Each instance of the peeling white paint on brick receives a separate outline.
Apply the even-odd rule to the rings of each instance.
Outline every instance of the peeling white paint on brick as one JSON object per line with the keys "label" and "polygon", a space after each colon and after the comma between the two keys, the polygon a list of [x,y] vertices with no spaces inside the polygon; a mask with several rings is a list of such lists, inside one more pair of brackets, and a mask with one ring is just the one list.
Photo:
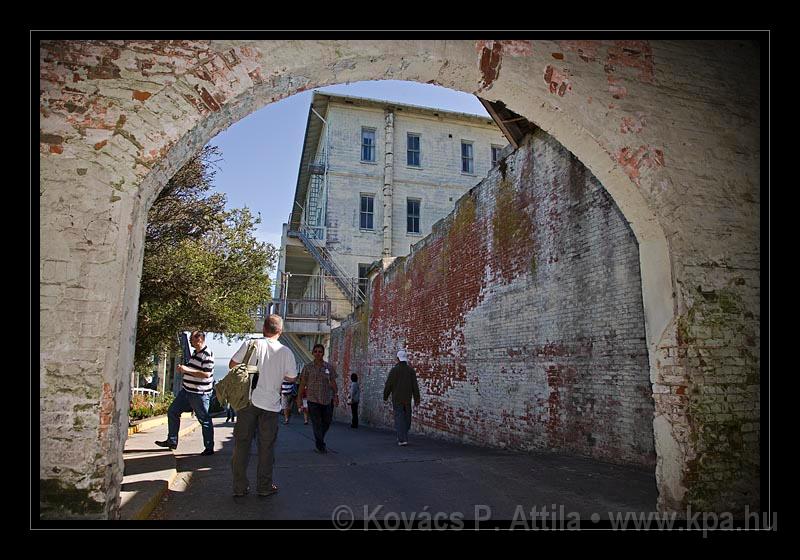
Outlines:
{"label": "peeling white paint on brick", "polygon": [[[698,366],[670,356],[671,366],[685,369],[687,379],[703,379],[701,386],[742,381],[733,360],[744,361],[751,409],[697,417],[695,422],[757,422],[758,394],[760,295],[757,273],[761,262],[757,216],[760,209],[759,50],[753,43],[738,41],[654,41],[627,52],[615,41],[585,41],[578,46],[556,41],[530,41],[530,48],[503,58],[498,75],[484,95],[533,121],[578,157],[601,182],[629,222],[638,241],[651,379],[655,383],[667,349],[675,346],[679,328],[688,347],[732,346],[740,353],[735,356],[714,356],[711,365]],[[110,46],[88,41],[40,44],[41,136],[52,141],[40,144],[40,211],[42,240],[60,238],[42,252],[40,285],[92,286],[100,301],[108,302],[105,336],[83,339],[76,332],[84,316],[99,312],[87,305],[76,310],[54,296],[42,294],[39,304],[61,331],[43,327],[39,346],[50,349],[59,338],[90,361],[103,363],[103,374],[90,381],[98,391],[104,381],[117,388],[115,380],[131,367],[141,245],[131,251],[130,238],[140,240],[147,206],[164,182],[145,173],[169,175],[218,131],[266,104],[302,89],[342,81],[384,78],[428,80],[463,91],[474,91],[483,76],[475,41],[381,41],[116,41]],[[706,507],[740,507],[750,491],[727,492],[726,479],[742,486],[734,462],[710,441],[661,446],[670,466],[657,468],[662,507],[675,507],[670,497],[694,499],[690,487],[684,496],[681,484],[698,452],[704,457],[699,479],[719,481],[708,492],[720,500]],[[95,482],[106,492],[105,516],[115,516],[121,460],[122,427],[113,427],[100,443],[69,432],[58,446],[43,438],[40,476],[75,483],[93,471],[95,453],[114,453],[117,472]],[[207,108],[189,82],[202,60],[230,58],[230,48],[246,49],[247,76],[222,64],[206,90],[226,97],[218,112]],[[66,207],[78,215],[110,211],[107,234],[95,233],[106,244],[98,254],[85,251],[85,240],[62,221]],[[141,149],[118,134],[97,149],[98,130],[114,130],[120,115],[132,116],[145,107],[163,127],[147,120],[148,135],[130,119],[122,128],[143,145]],[[561,53],[557,66],[569,72],[572,91],[551,92],[541,73]],[[687,400],[704,406],[703,393],[668,405],[673,433],[686,425]],[[613,77],[625,79],[626,96],[618,101],[609,93],[608,62],[616,66]],[[42,382],[41,417],[57,409],[49,382]],[[746,444],[740,456],[751,482],[758,445]],[[89,109],[78,118],[65,107],[76,98],[66,87],[78,89]],[[719,326],[686,322],[693,309],[718,317]],[[643,118],[647,124],[637,133],[620,133],[622,118]],[[160,91],[143,102],[132,97],[144,80]],[[712,286],[723,294],[715,302],[697,293],[696,286]],[[639,147],[663,154],[652,161],[627,157],[638,153]],[[39,376],[46,380],[66,365],[55,360]],[[124,382],[115,405],[122,419],[127,399]],[[67,269],[67,263],[85,263],[98,261],[88,268]],[[73,227],[85,226],[89,220],[80,218]]]}

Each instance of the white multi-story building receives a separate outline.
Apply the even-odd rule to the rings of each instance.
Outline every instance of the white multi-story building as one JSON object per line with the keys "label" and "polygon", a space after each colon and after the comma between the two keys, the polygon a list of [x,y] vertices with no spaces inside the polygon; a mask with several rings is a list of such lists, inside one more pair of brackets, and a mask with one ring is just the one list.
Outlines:
{"label": "white multi-story building", "polygon": [[331,323],[345,318],[364,297],[366,270],[377,259],[407,255],[412,245],[431,232],[433,224],[453,210],[456,200],[485,177],[508,142],[492,118],[383,101],[315,92],[310,106],[296,190],[288,225],[284,224],[273,311],[284,315],[288,342],[302,343],[307,348],[316,341],[326,343]]}

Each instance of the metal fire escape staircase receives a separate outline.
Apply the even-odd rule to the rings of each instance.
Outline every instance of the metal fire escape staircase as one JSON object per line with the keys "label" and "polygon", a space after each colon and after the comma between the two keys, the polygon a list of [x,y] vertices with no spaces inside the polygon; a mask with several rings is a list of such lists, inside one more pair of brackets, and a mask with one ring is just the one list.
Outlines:
{"label": "metal fire escape staircase", "polygon": [[321,240],[324,239],[324,226],[323,209],[320,203],[323,195],[324,187],[324,175],[325,171],[324,162],[309,165],[309,169],[311,174],[311,182],[308,196],[306,212],[306,223],[309,227],[308,236],[312,238]]}
{"label": "metal fire escape staircase", "polygon": [[328,250],[325,247],[315,244],[310,236],[309,226],[304,226],[298,231],[292,231],[288,232],[289,236],[298,238],[320,266],[336,284],[342,292],[356,306],[362,303],[365,298],[364,294],[358,285],[358,279],[349,276],[338,266]]}
{"label": "metal fire escape staircase", "polygon": [[310,183],[303,223],[298,230],[290,230],[287,235],[300,239],[303,244],[319,265],[335,283],[354,307],[362,303],[366,297],[360,289],[357,278],[349,277],[336,262],[325,246],[325,230],[324,226],[325,204],[324,198],[327,182],[327,139],[326,148],[316,162],[309,164]]}
{"label": "metal fire escape staircase", "polygon": [[311,353],[300,340],[298,336],[292,333],[283,332],[279,338],[279,342],[290,348],[294,355],[299,374],[299,372],[303,366],[313,361],[313,356]]}

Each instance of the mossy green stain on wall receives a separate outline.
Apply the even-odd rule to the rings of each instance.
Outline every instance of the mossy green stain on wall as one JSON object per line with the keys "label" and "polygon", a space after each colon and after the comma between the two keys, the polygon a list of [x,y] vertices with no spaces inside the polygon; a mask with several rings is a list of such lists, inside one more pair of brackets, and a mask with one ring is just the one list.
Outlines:
{"label": "mossy green stain on wall", "polygon": [[369,323],[371,312],[371,302],[367,299],[363,304],[357,307],[354,314],[354,318],[356,322],[353,335],[353,343],[356,348],[363,352],[366,352],[368,348],[369,334]]}
{"label": "mossy green stain on wall", "polygon": [[433,260],[431,257],[432,250],[430,245],[426,245],[417,251],[414,255],[413,259],[412,282],[416,287],[424,289],[435,284],[438,279],[437,277],[441,271],[435,266],[433,266]]}
{"label": "mossy green stain on wall", "polygon": [[438,269],[443,278],[446,278],[449,272],[454,248],[463,245],[474,227],[476,227],[477,205],[474,192],[469,192],[460,199],[452,216],[450,226],[443,240],[439,254],[438,265]]}
{"label": "mossy green stain on wall", "polygon": [[[736,408],[734,397],[741,397],[748,401],[753,393],[758,391],[760,361],[755,351],[747,347],[747,341],[754,345],[755,337],[752,314],[748,312],[737,287],[744,282],[733,281],[730,287],[713,290],[704,290],[698,286],[694,303],[677,321],[677,340],[679,348],[685,348],[688,356],[721,351],[716,333],[728,333],[722,344],[726,351],[732,348],[739,354],[727,364],[745,364],[726,370],[724,358],[700,358],[703,381],[703,389],[689,391],[686,409],[686,417],[690,427],[689,440],[695,450],[696,458],[687,462],[684,481],[687,491],[684,501],[697,511],[718,511],[722,507],[731,508],[731,495],[748,495],[753,502],[737,504],[738,512],[746,505],[752,510],[759,505],[757,482],[760,476],[759,457],[759,441],[745,441],[744,434],[758,432],[751,429],[745,431],[745,424],[759,424],[758,410],[740,410]],[[743,366],[744,377],[741,382],[730,382],[731,372],[740,372]],[[712,337],[713,343],[706,345],[707,338]]]}
{"label": "mossy green stain on wall", "polygon": [[693,306],[684,314],[678,318],[676,331],[677,335],[677,343],[679,347],[693,343],[695,339],[691,335],[691,326],[694,324],[695,310]]}
{"label": "mossy green stain on wall", "polygon": [[[760,468],[757,462],[759,449],[758,442],[744,442],[742,436],[742,425],[753,420],[735,419],[724,422],[709,422],[701,425],[697,447],[698,457],[688,462],[684,480],[687,490],[684,501],[696,511],[710,511],[733,510],[733,513],[741,513],[746,505],[752,512],[760,507],[759,487],[751,483],[760,479]],[[729,494],[733,493],[751,497],[751,501],[747,503],[732,504]],[[733,487],[738,487],[743,490],[734,492]],[[718,479],[718,473],[723,477]]]}
{"label": "mossy green stain on wall", "polygon": [[451,227],[448,236],[458,238],[463,237],[467,229],[474,226],[476,219],[476,202],[474,193],[470,192],[460,200],[457,206]]}
{"label": "mossy green stain on wall", "polygon": [[741,348],[741,354],[745,361],[746,373],[746,384],[757,385],[760,383],[760,360],[756,355],[747,348]]}
{"label": "mossy green stain on wall", "polygon": [[493,239],[498,251],[506,251],[511,247],[523,224],[524,217],[517,206],[517,198],[513,187],[509,181],[504,180],[500,182],[496,198],[496,208],[492,223],[493,229]]}
{"label": "mossy green stain on wall", "polygon": [[[504,278],[510,279],[528,270],[534,272],[536,267],[533,249],[533,237],[534,229],[533,222],[527,211],[530,202],[524,192],[517,192],[511,182],[507,180],[501,180],[498,186],[495,202],[495,210],[492,220],[493,252],[498,260],[500,269]],[[526,259],[532,259],[531,263],[521,262]]]}
{"label": "mossy green stain on wall", "polygon": [[89,403],[91,404],[83,404],[75,405],[73,408],[74,412],[79,413],[77,412],[93,410],[98,408],[98,404],[94,403]]}
{"label": "mossy green stain on wall", "polygon": [[92,489],[80,489],[63,481],[55,479],[40,479],[39,499],[40,503],[40,518],[47,519],[79,518],[83,517],[100,518],[105,511],[106,504],[95,500],[90,497]]}

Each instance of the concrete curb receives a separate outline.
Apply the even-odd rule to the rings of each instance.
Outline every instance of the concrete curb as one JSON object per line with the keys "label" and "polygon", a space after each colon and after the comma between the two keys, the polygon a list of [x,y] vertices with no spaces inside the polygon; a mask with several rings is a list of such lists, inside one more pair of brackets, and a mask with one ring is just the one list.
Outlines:
{"label": "concrete curb", "polygon": [[[124,503],[120,503],[121,520],[146,520],[175,481],[179,474],[177,470],[175,455],[172,453],[173,468],[158,472],[163,473],[161,479],[151,481],[158,486],[154,489],[147,488],[148,495],[140,505],[135,505],[136,509],[131,512],[125,511],[125,506],[129,504],[137,498],[135,494],[126,499]],[[200,427],[200,423],[195,420],[192,424],[184,428],[179,431],[179,437],[183,437]],[[155,418],[146,426],[151,428],[166,423],[166,415],[162,418]],[[180,482],[187,486],[191,477],[191,473],[179,473],[182,475],[189,474],[189,476],[182,476]],[[190,412],[185,414],[190,417]]]}
{"label": "concrete curb", "polygon": [[179,431],[179,437],[184,436],[190,433],[196,429],[200,426],[199,422],[195,421],[193,424]]}
{"label": "concrete curb", "polygon": [[137,512],[127,519],[136,520],[147,520],[161,499],[168,489],[172,481],[164,481],[160,486],[159,490],[151,495],[148,499],[140,508]]}
{"label": "concrete curb", "polygon": [[[129,426],[128,431],[129,436],[154,427],[168,423],[168,418],[166,414],[144,419],[132,426]],[[182,413],[181,419],[192,417],[191,413]]]}

